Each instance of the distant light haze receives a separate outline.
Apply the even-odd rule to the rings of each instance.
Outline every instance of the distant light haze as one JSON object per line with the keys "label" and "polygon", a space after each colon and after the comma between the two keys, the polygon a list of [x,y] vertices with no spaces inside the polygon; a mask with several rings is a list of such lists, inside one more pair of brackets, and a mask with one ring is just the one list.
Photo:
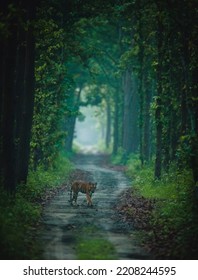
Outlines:
{"label": "distant light haze", "polygon": [[83,121],[79,121],[79,119],[76,120],[75,133],[75,143],[83,149],[84,148],[92,148],[97,147],[100,137],[100,133],[99,129],[97,125],[98,124],[98,120],[96,116],[95,115],[95,108],[90,106],[86,107],[84,107],[80,110],[84,117],[85,117]]}

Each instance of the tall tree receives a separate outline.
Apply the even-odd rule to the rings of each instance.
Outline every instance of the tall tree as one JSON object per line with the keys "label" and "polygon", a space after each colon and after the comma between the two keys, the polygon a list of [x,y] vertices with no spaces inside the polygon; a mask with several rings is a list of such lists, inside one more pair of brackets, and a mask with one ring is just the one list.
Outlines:
{"label": "tall tree", "polygon": [[[33,3],[29,1],[1,1],[1,10],[3,22],[3,27],[1,31],[2,35],[1,37],[2,41],[1,48],[2,48],[1,71],[0,92],[2,104],[1,107],[1,162],[1,181],[7,191],[15,191],[17,181],[18,182],[25,181],[27,176],[29,153],[29,145],[32,117],[34,89],[34,50],[33,23],[35,16],[36,1]],[[20,158],[20,164],[17,163]]]}
{"label": "tall tree", "polygon": [[155,115],[156,129],[156,149],[155,170],[155,178],[160,179],[161,175],[162,161],[162,105],[162,86],[163,80],[162,82],[163,62],[163,36],[164,32],[163,19],[163,13],[162,8],[160,3],[158,3],[157,8],[157,15],[158,13],[157,20],[157,27],[158,25],[157,34],[157,86],[156,107]]}

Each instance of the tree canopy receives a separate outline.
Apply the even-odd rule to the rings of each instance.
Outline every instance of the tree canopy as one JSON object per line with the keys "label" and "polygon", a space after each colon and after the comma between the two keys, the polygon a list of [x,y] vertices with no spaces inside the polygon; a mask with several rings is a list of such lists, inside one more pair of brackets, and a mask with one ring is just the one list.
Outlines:
{"label": "tree canopy", "polygon": [[[195,183],[197,182],[197,148],[197,86],[196,82],[197,66],[197,9],[195,0],[169,1],[102,1],[52,1],[46,0],[39,3],[35,1],[30,5],[25,1],[2,1],[1,6],[1,16],[0,29],[2,42],[1,48],[1,180],[6,189],[14,190],[17,183],[26,180],[29,168],[36,169],[39,164],[43,164],[47,168],[52,165],[60,150],[71,151],[75,128],[75,121],[79,114],[81,106],[94,105],[105,109],[106,129],[105,142],[115,156],[122,149],[124,162],[131,154],[138,153],[143,166],[155,158],[154,176],[159,179],[164,171],[167,172],[172,162],[177,162],[182,169],[186,166],[192,169]],[[81,93],[87,85],[91,89],[84,100]]]}

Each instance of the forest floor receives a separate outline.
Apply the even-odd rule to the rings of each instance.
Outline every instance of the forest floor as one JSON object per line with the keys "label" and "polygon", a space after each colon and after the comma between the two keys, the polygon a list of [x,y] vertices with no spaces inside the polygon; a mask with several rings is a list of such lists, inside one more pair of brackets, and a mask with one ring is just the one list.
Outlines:
{"label": "forest floor", "polygon": [[[81,154],[76,156],[74,160],[75,168],[67,183],[54,194],[47,194],[44,203],[42,219],[38,237],[43,245],[42,259],[64,259],[68,260],[83,259],[120,259],[124,260],[131,259],[154,259],[147,248],[140,244],[141,234],[146,231],[149,226],[149,216],[153,206],[152,202],[144,199],[133,194],[130,181],[124,174],[124,168],[118,166],[112,167],[108,165],[108,157],[105,155],[85,155]],[[93,202],[93,207],[87,207],[85,195],[80,193],[78,197],[78,206],[72,206],[69,201],[69,186],[72,181],[77,179],[89,181],[97,182],[97,188],[92,198]]]}

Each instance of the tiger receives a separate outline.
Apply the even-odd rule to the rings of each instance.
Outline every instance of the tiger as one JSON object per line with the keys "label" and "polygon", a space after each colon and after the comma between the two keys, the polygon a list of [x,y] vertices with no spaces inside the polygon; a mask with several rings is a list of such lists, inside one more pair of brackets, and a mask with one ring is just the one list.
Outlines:
{"label": "tiger", "polygon": [[71,202],[72,206],[74,201],[77,206],[77,200],[78,194],[79,192],[87,194],[86,195],[87,201],[87,205],[89,206],[93,206],[91,198],[93,193],[94,193],[97,185],[97,183],[86,182],[82,181],[74,181],[71,186],[70,191],[70,198],[69,202]]}

